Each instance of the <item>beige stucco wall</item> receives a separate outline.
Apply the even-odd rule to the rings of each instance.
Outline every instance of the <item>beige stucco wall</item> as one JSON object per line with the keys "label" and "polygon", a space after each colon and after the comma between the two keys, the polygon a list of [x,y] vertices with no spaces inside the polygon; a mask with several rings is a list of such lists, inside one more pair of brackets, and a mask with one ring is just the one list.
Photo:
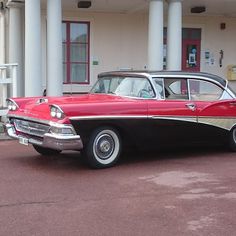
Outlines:
{"label": "beige stucco wall", "polygon": [[[98,13],[88,14],[83,13],[77,14],[74,12],[67,12],[63,14],[63,20],[90,21],[90,60],[91,64],[90,71],[90,78],[92,85],[95,81],[98,73],[106,71],[124,69],[145,69],[147,65],[147,37],[148,33],[147,24],[147,14],[112,14]],[[92,86],[73,85],[72,91],[86,91]],[[71,85],[64,85],[64,91],[71,91]],[[97,61],[99,65],[93,65],[93,61]]]}
{"label": "beige stucco wall", "polygon": [[[91,85],[95,82],[98,73],[111,70],[128,69],[145,69],[147,65],[148,22],[148,13],[142,13],[118,14],[99,13],[73,12],[63,12],[63,20],[84,21],[89,21],[91,26],[90,33],[90,60],[91,64],[90,71],[90,75]],[[236,64],[236,18],[216,17],[183,17],[183,27],[198,28],[202,28],[201,57],[201,71],[217,74],[226,78],[227,72],[227,65],[232,64]],[[89,90],[91,86],[71,85],[64,85],[64,92],[85,92]],[[210,52],[211,56],[214,60],[214,64],[207,64],[205,58],[205,52],[206,50]],[[219,63],[220,50],[224,51],[223,65],[220,68]],[[220,30],[220,22],[226,23],[226,30]],[[230,84],[232,84],[236,91],[236,81]],[[93,65],[93,61],[98,61],[98,65]]]}
{"label": "beige stucco wall", "polygon": [[[227,78],[227,66],[232,64],[236,64],[236,18],[222,17],[185,17],[183,21],[186,26],[194,27],[194,26],[203,28],[202,29],[201,56],[201,71],[212,73]],[[205,54],[204,54],[206,50],[210,52],[214,60],[214,64],[208,64],[205,58]],[[220,54],[220,50],[224,51],[223,63],[221,68],[219,64]],[[236,92],[236,81],[230,81],[232,88],[233,86]],[[220,23],[225,23],[226,27],[224,30],[220,29]]]}

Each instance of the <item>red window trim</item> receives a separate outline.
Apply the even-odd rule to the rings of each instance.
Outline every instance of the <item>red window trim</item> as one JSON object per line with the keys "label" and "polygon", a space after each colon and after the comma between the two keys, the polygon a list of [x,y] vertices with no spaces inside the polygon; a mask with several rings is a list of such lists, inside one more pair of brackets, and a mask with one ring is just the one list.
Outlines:
{"label": "red window trim", "polygon": [[[65,84],[75,84],[86,85],[90,84],[90,22],[86,21],[65,21],[61,22],[66,24],[66,41],[61,43],[63,43],[63,45],[66,45],[66,61],[63,61],[63,65],[66,65],[66,81],[62,83]],[[70,42],[70,25],[73,23],[82,24],[86,24],[87,26],[88,32],[87,39],[87,43],[77,43],[80,44],[85,44],[87,45],[87,49],[86,62],[82,62],[76,61],[77,62],[70,61],[70,45],[73,44],[78,44],[76,43]],[[85,82],[72,82],[71,79],[71,75],[70,68],[71,64],[86,64],[87,66],[86,71],[86,75],[87,81]]]}

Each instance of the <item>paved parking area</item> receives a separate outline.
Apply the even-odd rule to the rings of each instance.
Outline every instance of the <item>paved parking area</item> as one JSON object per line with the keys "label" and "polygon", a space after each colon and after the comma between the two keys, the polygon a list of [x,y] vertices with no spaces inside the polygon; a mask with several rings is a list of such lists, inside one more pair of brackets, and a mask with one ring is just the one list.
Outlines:
{"label": "paved parking area", "polygon": [[116,167],[102,170],[90,170],[80,160],[77,152],[69,152],[49,158],[42,158],[30,147],[20,145],[15,141],[0,141],[1,152],[0,157],[0,235],[48,236],[53,235],[59,236],[63,235],[99,235],[103,236],[110,235],[146,235],[179,235],[183,236],[196,235],[212,235],[216,236],[229,235],[235,235],[236,227],[236,154],[228,152],[223,149],[181,150],[154,153],[128,154],[124,155],[122,160]]}

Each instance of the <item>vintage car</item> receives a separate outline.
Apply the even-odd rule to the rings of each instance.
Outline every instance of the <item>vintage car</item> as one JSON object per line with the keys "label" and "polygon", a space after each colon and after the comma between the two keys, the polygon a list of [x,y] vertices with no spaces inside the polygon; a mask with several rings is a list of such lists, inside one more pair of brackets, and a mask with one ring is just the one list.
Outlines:
{"label": "vintage car", "polygon": [[27,145],[32,144],[35,150],[42,155],[56,154],[64,150],[79,150],[90,166],[94,168],[103,168],[112,166],[116,163],[123,149],[127,147],[135,148],[170,147],[176,145],[191,144],[208,143],[228,145],[231,150],[236,151],[236,104],[235,93],[229,87],[227,81],[217,76],[205,73],[176,72],[172,71],[119,71],[99,74],[97,81],[89,94],[77,96],[16,98],[8,99],[8,122],[6,126],[8,135],[13,138],[18,139],[20,143]]}

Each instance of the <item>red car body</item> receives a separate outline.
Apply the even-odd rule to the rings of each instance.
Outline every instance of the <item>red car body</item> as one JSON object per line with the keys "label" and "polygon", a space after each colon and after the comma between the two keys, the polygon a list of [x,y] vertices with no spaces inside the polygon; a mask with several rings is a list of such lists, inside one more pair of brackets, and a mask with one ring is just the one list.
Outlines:
{"label": "red car body", "polygon": [[8,117],[9,121],[6,126],[9,136],[17,139],[24,144],[32,144],[39,153],[46,155],[57,153],[64,150],[80,150],[86,158],[91,167],[102,168],[114,165],[118,159],[122,149],[127,145],[134,147],[152,147],[202,143],[227,143],[232,150],[236,151],[236,101],[234,92],[228,86],[227,81],[214,75],[204,73],[132,71],[134,72],[111,72],[100,74],[97,82],[89,94],[78,96],[48,97],[18,98],[9,99],[9,110]]}

